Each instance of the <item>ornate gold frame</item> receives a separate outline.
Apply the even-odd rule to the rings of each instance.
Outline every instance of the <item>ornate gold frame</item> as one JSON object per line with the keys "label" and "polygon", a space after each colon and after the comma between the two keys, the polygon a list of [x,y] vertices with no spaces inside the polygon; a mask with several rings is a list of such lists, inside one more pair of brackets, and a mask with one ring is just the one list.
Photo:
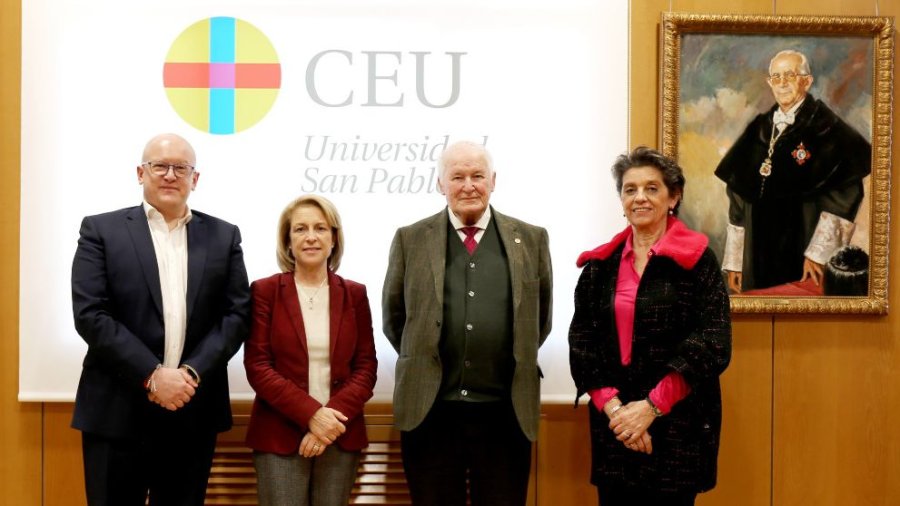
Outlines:
{"label": "ornate gold frame", "polygon": [[872,37],[872,117],[871,122],[872,168],[869,191],[869,288],[867,296],[817,296],[795,297],[734,295],[730,298],[732,311],[742,313],[807,313],[820,314],[833,313],[886,314],[888,310],[888,271],[893,68],[894,52],[894,18],[884,17],[721,15],[663,13],[661,24],[661,99],[662,121],[661,128],[662,150],[668,156],[677,157],[679,153],[679,123],[682,40],[686,34],[785,36],[808,37]]}

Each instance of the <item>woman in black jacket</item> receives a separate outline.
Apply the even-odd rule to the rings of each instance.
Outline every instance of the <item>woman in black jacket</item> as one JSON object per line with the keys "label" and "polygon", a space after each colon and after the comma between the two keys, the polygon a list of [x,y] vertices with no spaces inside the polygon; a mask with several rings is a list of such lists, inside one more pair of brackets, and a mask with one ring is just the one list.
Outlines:
{"label": "woman in black jacket", "polygon": [[677,163],[646,146],[619,156],[612,171],[629,226],[608,243],[580,255],[576,265],[584,268],[575,291],[575,311],[569,334],[571,372],[577,388],[577,397],[589,393],[592,452],[591,482],[598,487],[601,506],[632,504],[693,505],[696,494],[714,487],[721,420],[720,375],[730,362],[731,336],[729,300],[718,263],[705,235],[689,230],[676,216],[683,194],[685,179]]}

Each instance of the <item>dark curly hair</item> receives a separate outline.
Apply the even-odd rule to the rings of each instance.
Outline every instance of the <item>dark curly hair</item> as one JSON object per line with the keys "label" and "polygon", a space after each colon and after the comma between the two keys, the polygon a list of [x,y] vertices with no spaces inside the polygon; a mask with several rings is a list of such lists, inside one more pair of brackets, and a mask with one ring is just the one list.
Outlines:
{"label": "dark curly hair", "polygon": [[629,169],[637,167],[654,167],[662,173],[662,179],[670,194],[679,196],[672,213],[677,216],[684,195],[685,179],[682,168],[672,159],[655,150],[645,146],[639,146],[629,153],[624,153],[618,156],[610,171],[615,180],[617,192],[621,193],[624,175]]}

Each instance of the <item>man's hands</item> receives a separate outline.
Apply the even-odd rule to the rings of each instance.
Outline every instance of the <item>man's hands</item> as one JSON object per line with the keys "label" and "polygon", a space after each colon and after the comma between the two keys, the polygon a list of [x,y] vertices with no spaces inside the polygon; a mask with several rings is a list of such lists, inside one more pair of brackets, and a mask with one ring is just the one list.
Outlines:
{"label": "man's hands", "polygon": [[728,287],[732,293],[740,294],[742,290],[742,272],[738,271],[726,271],[727,275],[727,279]]}
{"label": "man's hands", "polygon": [[803,274],[801,280],[801,282],[809,278],[812,279],[816,286],[821,286],[824,275],[824,267],[823,265],[804,257],[803,270]]}
{"label": "man's hands", "polygon": [[170,411],[175,411],[185,406],[196,393],[197,383],[185,369],[160,367],[151,376],[151,390],[147,394],[149,400]]}

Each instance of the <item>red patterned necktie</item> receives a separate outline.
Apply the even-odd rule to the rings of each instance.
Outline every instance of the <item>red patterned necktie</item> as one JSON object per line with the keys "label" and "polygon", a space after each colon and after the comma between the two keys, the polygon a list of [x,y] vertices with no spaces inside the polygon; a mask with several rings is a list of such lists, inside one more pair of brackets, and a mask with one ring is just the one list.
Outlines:
{"label": "red patterned necktie", "polygon": [[479,230],[479,228],[474,226],[468,226],[466,227],[462,227],[461,229],[466,236],[463,243],[467,250],[470,255],[473,254],[478,245],[477,241],[475,239],[475,235]]}

